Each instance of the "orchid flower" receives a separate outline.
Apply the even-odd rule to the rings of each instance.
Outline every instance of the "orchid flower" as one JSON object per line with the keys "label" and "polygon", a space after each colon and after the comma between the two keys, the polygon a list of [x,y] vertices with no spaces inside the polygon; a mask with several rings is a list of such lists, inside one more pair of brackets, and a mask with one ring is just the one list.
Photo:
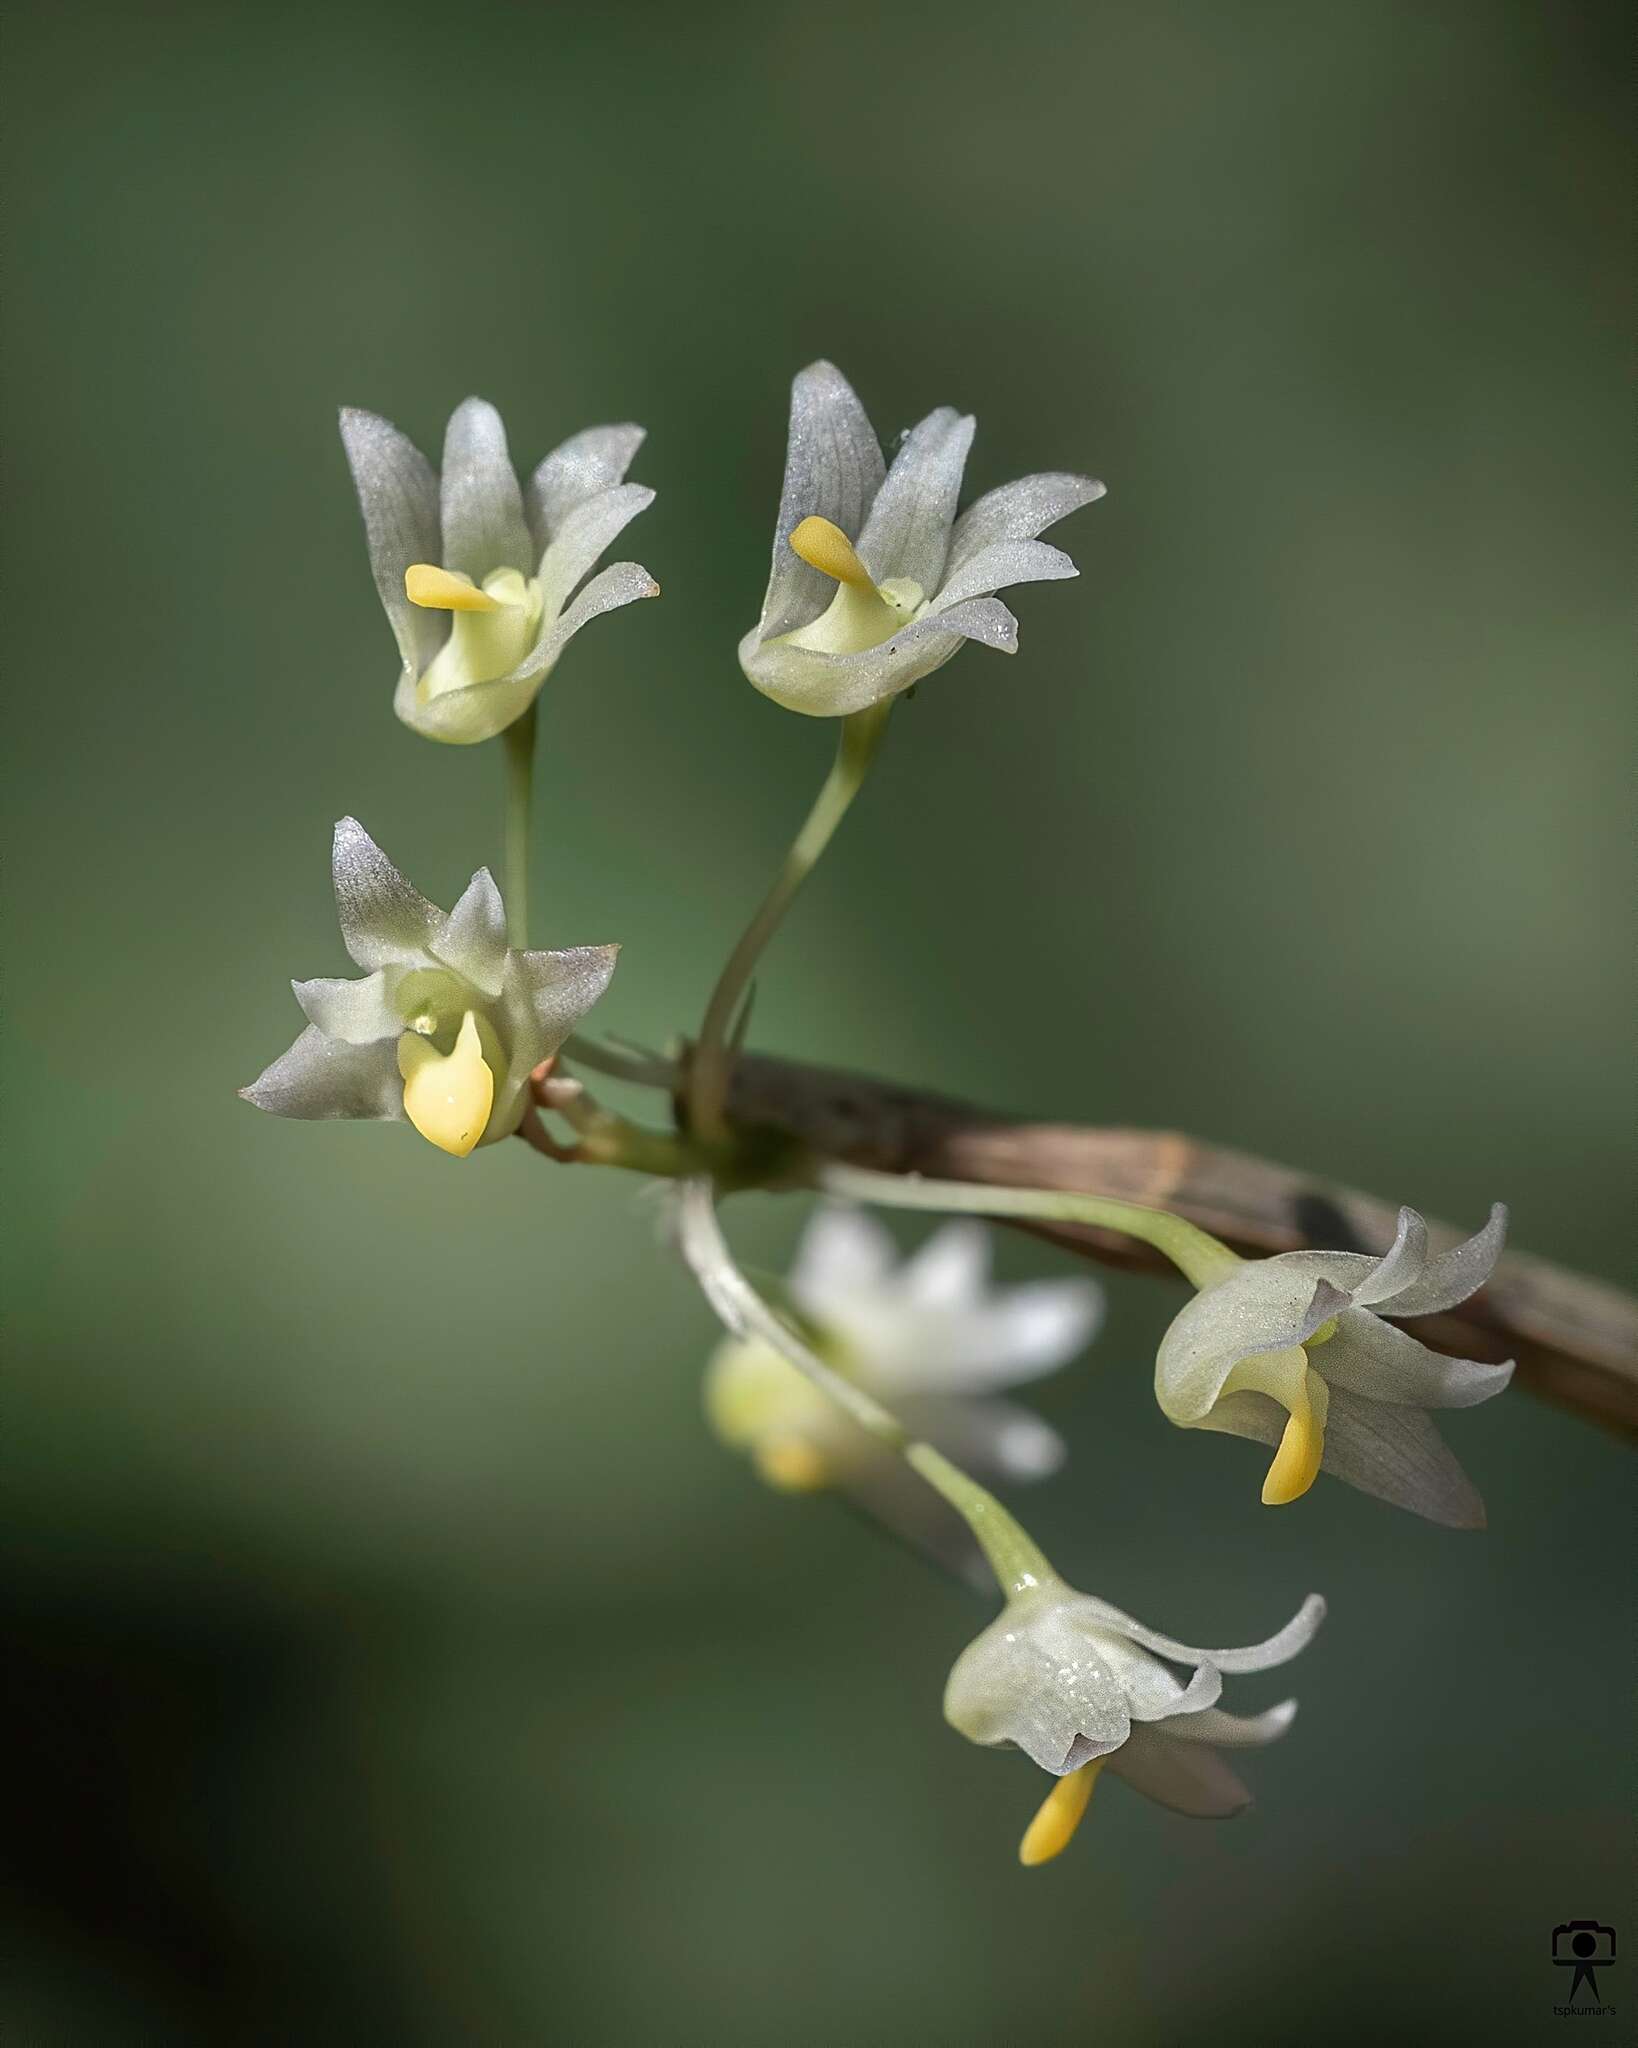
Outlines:
{"label": "orchid flower", "polygon": [[886,701],[937,669],[969,638],[1008,653],[1017,651],[1017,620],[993,593],[1014,584],[1072,577],[1078,573],[1068,555],[1036,538],[1045,528],[1104,494],[1104,485],[1074,473],[1037,474],[990,491],[957,517],[957,501],[976,422],[945,406],[911,429],[888,468],[873,429],[851,386],[832,364],[820,360],[799,373],[793,383],[786,467],[768,584],[758,625],[740,642],[740,663],[753,685],[787,708],[817,716],[848,715]]}
{"label": "orchid flower", "polygon": [[369,411],[342,409],[341,434],[360,500],[376,587],[399,648],[402,666],[393,707],[404,723],[430,739],[465,745],[496,736],[526,712],[570,639],[595,616],[660,591],[646,569],[621,561],[584,580],[627,523],[653,500],[652,490],[623,480],[644,430],[631,424],[587,428],[541,461],[524,495],[511,464],[503,422],[493,405],[468,397],[448,420],[441,476],[394,425]]}
{"label": "orchid flower", "polygon": [[1426,1411],[1470,1407],[1504,1390],[1514,1367],[1443,1356],[1383,1319],[1442,1313],[1470,1297],[1488,1278],[1502,1250],[1508,1212],[1497,1204],[1483,1230],[1441,1255],[1430,1257],[1426,1223],[1414,1209],[1401,1209],[1394,1243],[1384,1256],[1306,1250],[1243,1263],[1200,1292],[1173,1321],[1159,1348],[1154,1385],[1161,1408],[1175,1424],[1239,1434],[1278,1448],[1263,1485],[1263,1502],[1284,1505],[1307,1491],[1320,1470],[1449,1527],[1483,1527],[1484,1506]]}
{"label": "orchid flower", "polygon": [[[1262,1671],[1286,1663],[1308,1645],[1325,1614],[1325,1602],[1312,1594],[1285,1628],[1263,1643],[1236,1649],[1198,1649],[1149,1629],[1118,1609],[1050,1577],[1030,1580],[1011,1593],[1005,1610],[963,1652],[950,1673],[944,1700],[945,1717],[956,1730],[980,1745],[1018,1748],[1058,1780],[1022,1840],[1019,1857],[1027,1866],[1046,1861],[1064,1848],[1082,1820],[1097,1777],[1105,1764],[1146,1796],[1174,1810],[1198,1817],[1225,1817],[1244,1809],[1251,1795],[1218,1750],[1271,1743],[1287,1730],[1297,1709],[1293,1699],[1246,1718],[1219,1710],[1223,1675]],[[1194,1668],[1186,1684],[1167,1669],[1168,1662]]]}
{"label": "orchid flower", "polygon": [[257,1107],[295,1119],[406,1120],[433,1145],[457,1158],[516,1131],[529,1104],[529,1074],[554,1053],[603,992],[613,972],[618,947],[594,946],[558,951],[510,950],[506,944],[504,905],[488,869],[480,869],[447,915],[410,886],[356,819],[345,818],[334,828],[333,875],[343,942],[364,978],[297,981],[291,987],[310,1022],[291,1047],[241,1094]]}

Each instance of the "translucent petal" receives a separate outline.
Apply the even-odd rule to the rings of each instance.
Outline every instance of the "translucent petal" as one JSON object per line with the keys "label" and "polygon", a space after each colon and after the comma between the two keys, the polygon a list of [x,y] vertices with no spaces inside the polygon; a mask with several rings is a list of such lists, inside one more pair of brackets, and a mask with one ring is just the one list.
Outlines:
{"label": "translucent petal", "polygon": [[[893,1406],[906,1428],[976,1475],[1022,1482],[1039,1480],[1062,1468],[1068,1451],[1059,1433],[1022,1406],[1005,1400],[931,1393],[900,1398]],[[868,1375],[861,1370],[860,1379],[868,1382]]]}
{"label": "translucent petal", "polygon": [[1393,1295],[1378,1302],[1379,1312],[1399,1318],[1444,1312],[1468,1298],[1488,1280],[1503,1250],[1508,1220],[1507,1206],[1496,1203],[1484,1228],[1451,1250],[1430,1260],[1421,1274]]}
{"label": "translucent petal", "polygon": [[1476,1405],[1502,1392],[1513,1375],[1513,1363],[1492,1364],[1441,1355],[1367,1310],[1349,1309],[1338,1316],[1335,1336],[1313,1350],[1309,1364],[1330,1384],[1378,1402],[1413,1405],[1424,1408],[1463,1408]]}
{"label": "translucent petal", "polygon": [[[1421,1408],[1374,1403],[1339,1387],[1332,1387],[1321,1469],[1359,1490],[1449,1527],[1481,1528],[1486,1523],[1482,1501],[1429,1417]],[[1199,1426],[1277,1446],[1286,1421],[1285,1411],[1266,1396],[1248,1392],[1224,1397]]]}
{"label": "translucent petal", "polygon": [[404,1025],[388,998],[386,973],[378,971],[360,980],[324,978],[292,982],[292,988],[307,1019],[327,1036],[355,1045],[396,1037]]}
{"label": "translucent petal", "polygon": [[1399,1212],[1394,1242],[1377,1266],[1360,1280],[1352,1291],[1354,1301],[1362,1307],[1380,1303],[1420,1277],[1427,1261],[1428,1237],[1425,1221],[1415,1210],[1403,1206]]}
{"label": "translucent petal", "polygon": [[1211,1663],[1198,1663],[1186,1687],[1157,1659],[1133,1642],[1129,1630],[1097,1629],[1096,1646],[1124,1688],[1133,1720],[1155,1722],[1177,1714],[1188,1715],[1214,1706],[1222,1691],[1222,1672]]}
{"label": "translucent petal", "polygon": [[427,957],[430,943],[444,923],[443,914],[410,885],[355,818],[339,820],[334,832],[333,875],[339,920],[345,948],[356,964],[367,970],[392,965],[420,965]]}
{"label": "translucent petal", "polygon": [[405,594],[404,575],[413,563],[440,560],[437,477],[425,457],[396,427],[380,416],[355,408],[341,409],[340,431],[362,512],[374,581],[407,671],[417,675],[434,656],[448,627],[444,615],[412,605]]}
{"label": "translucent petal", "polygon": [[569,438],[540,462],[529,483],[528,504],[536,554],[542,552],[569,512],[581,502],[621,484],[632,459],[645,437],[645,429],[631,423],[591,427]]}
{"label": "translucent petal", "polygon": [[1252,1796],[1232,1768],[1207,1745],[1175,1739],[1170,1733],[1173,1723],[1160,1728],[1134,1727],[1130,1739],[1109,1758],[1109,1767],[1151,1801],[1191,1817],[1212,1818],[1231,1817],[1247,1808]]}
{"label": "translucent petal", "polygon": [[931,596],[942,583],[965,464],[975,430],[975,420],[946,407],[935,410],[910,431],[889,469],[857,540],[857,550],[877,584],[889,578],[909,578]]}
{"label": "translucent petal", "polygon": [[1105,494],[1105,487],[1091,478],[1064,473],[1044,473],[1022,478],[993,490],[976,500],[955,520],[945,576],[948,583],[966,560],[997,541],[1034,539],[1050,525]]}
{"label": "translucent petal", "polygon": [[1023,583],[1074,578],[1079,573],[1070,556],[1040,540],[1000,541],[974,554],[948,577],[933,603],[935,613],[967,599]]}
{"label": "translucent petal", "polygon": [[1008,653],[1017,651],[1017,621],[997,598],[973,599],[936,615],[925,615],[874,648],[848,655],[823,654],[748,634],[739,647],[740,662],[748,678],[764,693],[787,708],[813,716],[841,716],[884,701],[928,676],[958,651],[963,638],[972,638]]}
{"label": "translucent petal", "polygon": [[487,866],[476,872],[429,945],[434,955],[483,992],[494,998],[501,993],[507,947],[505,909],[499,890]]}
{"label": "translucent petal", "polygon": [[883,479],[884,467],[879,443],[860,402],[845,378],[833,365],[821,359],[799,373],[792,384],[786,464],[772,554],[771,571],[756,637],[766,638],[792,630],[819,616],[831,601],[834,587],[826,577],[796,556],[787,544],[789,534],[804,518],[814,514],[840,527],[850,540],[857,540]]}
{"label": "translucent petal", "polygon": [[625,484],[583,499],[565,513],[542,557],[540,568],[544,620],[554,623],[572,592],[625,527],[654,500],[654,491],[642,485]]}
{"label": "translucent petal", "polygon": [[885,1227],[865,1211],[842,1204],[826,1203],[815,1210],[805,1229],[789,1274],[789,1285],[796,1303],[822,1323],[838,1302],[844,1303],[854,1294],[879,1289],[892,1271],[896,1256],[896,1243]]}
{"label": "translucent petal", "polygon": [[[1309,1644],[1325,1616],[1326,1605],[1322,1597],[1312,1593],[1305,1599],[1295,1616],[1272,1637],[1253,1645],[1236,1648],[1199,1648],[1155,1632],[1113,1606],[1092,1596],[1080,1596],[1099,1627],[1112,1627],[1154,1653],[1188,1665],[1210,1664],[1225,1674],[1243,1674],[1271,1668],[1291,1660]],[[1269,1397],[1235,1395],[1229,1401],[1257,1400],[1279,1414],[1283,1427],[1284,1413]]]}
{"label": "translucent petal", "polygon": [[615,969],[620,948],[612,944],[543,951],[527,951],[511,956],[541,1033],[550,1042],[534,1063],[560,1046],[606,991]]}
{"label": "translucent petal", "polygon": [[1323,1266],[1301,1255],[1246,1262],[1187,1303],[1166,1331],[1157,1354],[1155,1382],[1157,1401],[1170,1419],[1186,1426],[1200,1421],[1220,1395],[1225,1382],[1240,1362],[1265,1353],[1287,1350],[1301,1343],[1347,1300],[1318,1290],[1333,1287],[1325,1272],[1336,1270],[1328,1258]]}
{"label": "translucent petal", "polygon": [[958,1218],[938,1228],[900,1269],[897,1283],[906,1301],[925,1309],[957,1309],[978,1303],[984,1296],[990,1268],[991,1237],[987,1227],[971,1218]]}
{"label": "translucent petal", "polygon": [[243,1099],[275,1115],[304,1120],[354,1119],[365,1120],[402,1120],[402,1087],[397,1068],[394,1041],[388,1039],[369,1045],[355,1045],[327,1037],[317,1026],[309,1025],[285,1054],[271,1064],[254,1083],[239,1092]]}
{"label": "translucent petal", "polygon": [[1179,1740],[1202,1742],[1224,1747],[1247,1747],[1267,1745],[1283,1736],[1295,1718],[1297,1707],[1296,1699],[1288,1699],[1253,1716],[1238,1716],[1214,1707],[1195,1715],[1174,1718],[1167,1726],[1166,1735]]}
{"label": "translucent petal", "polygon": [[504,425],[495,407],[478,398],[467,398],[451,416],[446,433],[440,479],[442,566],[481,584],[485,576],[503,566],[531,575],[536,559],[524,517],[520,490],[509,456]]}
{"label": "translucent petal", "polygon": [[1074,1611],[1079,1603],[1026,1598],[1014,1602],[957,1658],[945,1690],[945,1719],[968,1739],[990,1746],[1014,1744],[1045,1770],[1059,1776],[1124,1742],[1132,1726],[1125,1690]]}

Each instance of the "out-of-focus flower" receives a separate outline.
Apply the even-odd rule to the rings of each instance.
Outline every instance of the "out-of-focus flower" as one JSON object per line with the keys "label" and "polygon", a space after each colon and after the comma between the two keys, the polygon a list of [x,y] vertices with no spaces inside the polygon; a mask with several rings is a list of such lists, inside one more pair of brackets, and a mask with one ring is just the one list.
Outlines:
{"label": "out-of-focus flower", "polygon": [[392,423],[367,411],[343,408],[340,430],[359,496],[377,590],[398,644],[402,667],[393,707],[404,722],[430,739],[463,745],[494,737],[527,710],[570,639],[594,616],[657,593],[659,586],[640,565],[620,561],[581,583],[627,523],[653,500],[652,490],[623,480],[644,432],[635,425],[596,426],[572,437],[539,463],[524,497],[513,469],[501,417],[490,403],[469,397],[450,416],[440,475]]}
{"label": "out-of-focus flower", "polygon": [[1474,1406],[1505,1389],[1514,1367],[1443,1356],[1381,1318],[1441,1313],[1468,1298],[1488,1279],[1503,1246],[1508,1212],[1498,1204],[1484,1229],[1443,1255],[1430,1258],[1426,1223],[1414,1209],[1401,1209],[1395,1241],[1385,1256],[1307,1250],[1245,1263],[1197,1295],[1177,1316],[1159,1347],[1155,1385],[1160,1406],[1173,1423],[1236,1434],[1278,1447],[1263,1484],[1263,1502],[1282,1505],[1303,1495],[1322,1468],[1360,1489],[1452,1527],[1483,1527],[1484,1506],[1426,1411]]}
{"label": "out-of-focus flower", "polygon": [[848,715],[891,698],[941,666],[969,638],[1009,653],[1017,651],[1017,620],[993,593],[1017,583],[1073,577],[1077,572],[1068,555],[1036,538],[1046,527],[1103,494],[1104,485],[1077,474],[1041,473],[992,490],[956,517],[962,474],[976,423],[948,408],[936,409],[907,434],[889,470],[861,403],[836,367],[821,360],[801,372],[793,382],[787,460],[769,581],[758,626],[740,642],[740,663],[755,686],[789,709],[820,716]]}
{"label": "out-of-focus flower", "polygon": [[[889,1232],[861,1211],[827,1205],[808,1224],[784,1293],[806,1340],[830,1366],[878,1398],[909,1430],[970,1469],[1015,1481],[1042,1477],[1062,1463],[1063,1442],[1044,1422],[997,1391],[1049,1373],[1072,1358],[1091,1338],[1101,1314],[1102,1290],[1084,1277],[995,1288],[989,1282],[989,1238],[982,1226],[963,1219],[944,1225],[902,1265]],[[725,1443],[748,1452],[766,1481],[789,1491],[842,1488],[914,1540],[926,1541],[928,1517],[950,1522],[952,1538],[966,1534],[914,1473],[874,1441],[770,1346],[730,1338],[719,1346],[708,1368],[704,1393],[708,1418]]]}
{"label": "out-of-focus flower", "polygon": [[[1218,1818],[1241,1811],[1251,1796],[1218,1750],[1270,1743],[1285,1732],[1297,1709],[1293,1699],[1247,1718],[1218,1710],[1223,1674],[1258,1672],[1288,1662],[1308,1644],[1325,1614],[1324,1600],[1310,1595],[1294,1618],[1270,1640],[1242,1649],[1198,1649],[1152,1631],[1111,1605],[1050,1579],[1031,1583],[1011,1596],[1003,1613],[966,1648],[952,1669],[943,1702],[946,1720],[979,1745],[1019,1748],[1058,1781],[1023,1838],[1019,1855],[1025,1864],[1043,1863],[1067,1845],[1083,1815],[1097,1776],[1105,1764],[1146,1796],[1187,1815]],[[1161,1660],[1194,1668],[1185,1684]]]}
{"label": "out-of-focus flower", "polygon": [[342,938],[363,979],[319,979],[291,983],[309,1024],[288,1051],[240,1094],[273,1114],[302,1119],[408,1120],[429,1142],[457,1157],[516,1131],[529,1102],[529,1074],[554,1053],[607,987],[619,948],[599,945],[559,951],[513,951],[506,945],[504,904],[488,869],[480,870],[447,915],[425,899],[406,881],[357,821],[347,817],[335,827],[333,873]]}

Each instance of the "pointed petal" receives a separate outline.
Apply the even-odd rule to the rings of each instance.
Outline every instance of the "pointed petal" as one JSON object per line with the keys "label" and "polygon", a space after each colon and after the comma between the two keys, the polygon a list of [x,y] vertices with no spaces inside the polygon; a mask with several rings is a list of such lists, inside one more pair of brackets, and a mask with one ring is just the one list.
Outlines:
{"label": "pointed petal", "polygon": [[982,495],[957,518],[951,536],[950,554],[945,573],[947,583],[969,558],[998,541],[1034,539],[1049,526],[1106,493],[1103,484],[1087,477],[1065,473],[1043,473],[1017,480]]}
{"label": "pointed petal", "polygon": [[739,653],[742,669],[757,688],[784,707],[813,716],[842,716],[886,700],[928,676],[956,653],[965,637],[1010,653],[1017,652],[1017,621],[997,598],[987,597],[967,601],[944,612],[924,615],[877,647],[853,655],[825,655],[750,633],[741,643]]}
{"label": "pointed petal", "polygon": [[865,1211],[842,1204],[825,1203],[816,1209],[807,1223],[790,1270],[788,1285],[798,1306],[822,1321],[837,1303],[880,1289],[891,1272],[896,1256],[896,1243],[885,1227]]}
{"label": "pointed petal", "polygon": [[1288,1699],[1253,1716],[1238,1716],[1214,1707],[1192,1716],[1175,1718],[1167,1724],[1166,1734],[1173,1739],[1202,1742],[1224,1747],[1247,1747],[1267,1745],[1283,1736],[1295,1718],[1297,1707],[1296,1699]]}
{"label": "pointed petal", "polygon": [[1097,1637],[1098,1650],[1115,1674],[1125,1692],[1133,1721],[1156,1722],[1175,1715],[1188,1715],[1213,1707],[1222,1693],[1222,1672],[1207,1661],[1197,1665],[1186,1687],[1171,1671],[1132,1641],[1128,1630],[1102,1629]]}
{"label": "pointed petal", "polygon": [[417,675],[434,656],[447,629],[443,615],[413,606],[405,594],[404,574],[413,563],[440,559],[437,477],[425,457],[397,428],[380,416],[355,408],[341,409],[340,432],[362,512],[373,577],[406,669]]}
{"label": "pointed petal", "polygon": [[622,484],[631,461],[645,437],[645,429],[631,423],[593,426],[569,438],[541,461],[530,480],[528,507],[537,556],[547,545],[568,513],[582,501]]}
{"label": "pointed petal", "polygon": [[1378,1302],[1379,1312],[1398,1318],[1444,1312],[1468,1298],[1489,1279],[1504,1246],[1509,1212],[1504,1204],[1495,1204],[1487,1223],[1479,1232],[1447,1252],[1430,1260],[1421,1274],[1391,1297]]}
{"label": "pointed petal", "polygon": [[397,1039],[404,1026],[387,998],[385,973],[378,971],[360,980],[325,978],[291,982],[292,988],[308,1020],[328,1037],[358,1046],[387,1038]]}
{"label": "pointed petal", "polygon": [[1061,1468],[1068,1452],[1059,1434],[1024,1406],[1003,1400],[929,1393],[897,1398],[894,1410],[911,1434],[931,1443],[947,1457],[977,1475],[1020,1482],[1041,1480]]}
{"label": "pointed petal", "polygon": [[[1486,1524],[1482,1501],[1424,1409],[1373,1403],[1336,1386],[1330,1392],[1321,1469],[1359,1490],[1452,1528],[1481,1528]],[[1268,1396],[1245,1391],[1224,1397],[1199,1426],[1277,1447],[1288,1417]]]}
{"label": "pointed petal", "polygon": [[1327,1383],[1380,1403],[1407,1404],[1425,1408],[1464,1408],[1476,1405],[1502,1392],[1513,1375],[1513,1363],[1491,1364],[1438,1354],[1368,1310],[1350,1309],[1338,1316],[1335,1336],[1313,1349],[1309,1364]]}
{"label": "pointed petal", "polygon": [[480,583],[494,570],[507,566],[531,575],[536,560],[525,522],[518,482],[509,457],[504,424],[494,406],[478,398],[467,398],[450,417],[446,433],[441,478],[442,566]]}
{"label": "pointed petal", "polygon": [[501,895],[488,867],[478,870],[429,944],[436,957],[490,996],[500,995],[507,949],[505,908]]}
{"label": "pointed petal", "polygon": [[1079,573],[1070,556],[1040,540],[1000,541],[978,552],[948,576],[935,601],[935,613],[961,602],[1018,584],[1044,580],[1062,580],[1076,577]]}
{"label": "pointed petal", "polygon": [[[1225,1674],[1241,1674],[1271,1668],[1291,1660],[1309,1644],[1325,1616],[1326,1605],[1322,1597],[1311,1593],[1293,1617],[1277,1634],[1258,1644],[1236,1648],[1214,1649],[1188,1645],[1152,1630],[1110,1604],[1091,1596],[1082,1596],[1085,1606],[1094,1612],[1098,1626],[1112,1627],[1155,1654],[1189,1665],[1210,1664]],[[1271,1410],[1277,1406],[1267,1396],[1235,1396],[1227,1399],[1237,1403],[1250,1397],[1264,1402]]]}
{"label": "pointed petal", "polygon": [[539,1029],[551,1042],[539,1058],[555,1052],[605,992],[615,972],[620,946],[609,944],[545,951],[528,951],[513,955]]}
{"label": "pointed petal", "polygon": [[1212,1749],[1201,1744],[1175,1741],[1164,1729],[1135,1727],[1129,1740],[1109,1758],[1109,1767],[1146,1797],[1167,1808],[1192,1817],[1211,1818],[1229,1817],[1243,1811],[1251,1802],[1251,1794],[1233,1770]]}
{"label": "pointed petal", "polygon": [[1399,1212],[1396,1234],[1393,1244],[1377,1266],[1352,1289],[1353,1302],[1363,1307],[1381,1303],[1420,1277],[1426,1264],[1428,1247],[1428,1236],[1425,1222],[1415,1210],[1403,1206]]}
{"label": "pointed petal", "polygon": [[332,866],[339,921],[346,950],[355,963],[368,971],[384,966],[416,964],[426,956],[431,941],[444,921],[442,913],[410,885],[355,818],[340,819],[335,827]]}
{"label": "pointed petal", "polygon": [[975,430],[975,420],[946,407],[935,410],[910,431],[887,473],[857,540],[857,551],[878,583],[890,578],[908,578],[919,584],[929,599],[939,590],[944,573],[965,464]]}
{"label": "pointed petal", "polygon": [[955,1309],[975,1304],[983,1297],[990,1267],[991,1238],[987,1227],[971,1218],[958,1218],[938,1228],[899,1271],[897,1284],[906,1301],[922,1309]]}
{"label": "pointed petal", "polygon": [[850,540],[857,540],[884,476],[880,445],[860,402],[839,370],[823,359],[808,366],[793,379],[785,468],[768,584],[756,637],[765,638],[790,631],[818,617],[831,601],[834,585],[790,550],[787,537],[804,518],[814,514],[838,526]]}
{"label": "pointed petal", "polygon": [[301,1120],[357,1119],[364,1120],[402,1120],[402,1088],[392,1039],[365,1046],[330,1039],[315,1026],[309,1025],[292,1046],[251,1085],[239,1092],[244,1100],[273,1114]]}
{"label": "pointed petal", "polygon": [[654,500],[654,492],[643,485],[624,484],[581,500],[564,515],[542,557],[540,568],[544,620],[555,622],[572,592],[625,527]]}

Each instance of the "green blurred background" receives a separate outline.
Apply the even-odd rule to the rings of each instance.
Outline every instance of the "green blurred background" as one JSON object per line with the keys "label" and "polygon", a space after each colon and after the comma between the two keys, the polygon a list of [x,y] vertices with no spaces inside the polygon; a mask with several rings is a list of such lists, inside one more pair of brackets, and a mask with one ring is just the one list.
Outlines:
{"label": "green blurred background", "polygon": [[[285,978],[342,970],[326,876],[330,821],[351,809],[440,901],[499,850],[498,751],[436,749],[391,719],[393,666],[333,425],[340,401],[383,410],[430,449],[468,390],[501,404],[522,464],[587,422],[640,418],[657,504],[631,535],[667,595],[590,629],[550,684],[534,903],[542,937],[626,946],[602,1023],[652,1041],[684,1027],[827,762],[831,733],[757,698],[733,658],[761,597],[792,371],[834,356],[889,435],[941,401],[977,411],[974,490],[1042,466],[1093,469],[1111,494],[1064,529],[1081,582],[1022,592],[1019,658],[969,649],[899,716],[880,773],[762,974],[757,1041],[1061,1118],[1177,1125],[1475,1223],[1504,1195],[1521,1245],[1620,1278],[1632,1217],[1624,849],[1626,202],[1621,9],[1598,4],[1142,4],[533,9],[22,5],[10,34],[10,782],[8,1589],[31,1821],[19,1834],[6,2036],[20,2043],[1022,2043],[1544,2038],[1565,1988],[1547,1943],[1570,1916],[1628,1928],[1624,1449],[1521,1394],[1452,1422],[1493,1527],[1463,1538],[1324,1485],[1289,1517],[1260,1510],[1251,1449],[1167,1429],[1147,1377],[1174,1290],[1121,1277],[1096,1352],[1038,1397],[1076,1452],[1029,1513],[1066,1570],[1162,1626],[1215,1641],[1268,1631],[1318,1586],[1333,1617],[1295,1676],[1305,1709],[1288,1741],[1251,1761],[1260,1804],[1229,1827],[1177,1820],[1112,1784],[1070,1856],[1027,1875],[1012,1860],[1039,1782],[942,1726],[940,1685],[980,1611],[835,1509],[769,1496],[701,1430],[697,1379],[713,1330],[630,1180],[553,1171],[519,1145],[459,1168],[399,1130],[276,1123],[234,1099],[299,1022]],[[729,1211],[747,1257],[780,1261],[802,1208],[768,1199]],[[1009,1275],[1062,1270],[1047,1248],[1007,1240]]]}

